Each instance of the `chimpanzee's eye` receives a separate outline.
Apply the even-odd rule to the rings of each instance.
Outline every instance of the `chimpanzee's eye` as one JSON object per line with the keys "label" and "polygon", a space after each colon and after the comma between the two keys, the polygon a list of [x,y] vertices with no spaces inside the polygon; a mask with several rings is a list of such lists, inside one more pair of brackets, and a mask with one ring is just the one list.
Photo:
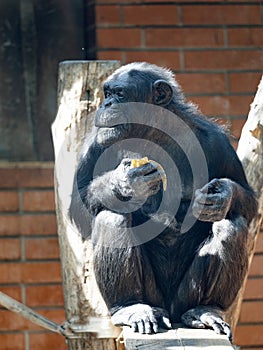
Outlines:
{"label": "chimpanzee's eye", "polygon": [[108,98],[111,94],[112,93],[108,90],[105,90],[104,93],[105,98]]}
{"label": "chimpanzee's eye", "polygon": [[124,97],[123,92],[122,90],[118,90],[116,93],[117,96],[120,97]]}

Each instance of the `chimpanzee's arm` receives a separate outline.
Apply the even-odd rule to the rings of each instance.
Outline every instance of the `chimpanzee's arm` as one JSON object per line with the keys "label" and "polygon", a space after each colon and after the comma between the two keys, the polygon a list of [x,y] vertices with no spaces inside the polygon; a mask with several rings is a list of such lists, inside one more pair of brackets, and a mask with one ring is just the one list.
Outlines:
{"label": "chimpanzee's arm", "polygon": [[249,223],[255,215],[257,204],[255,196],[255,194],[251,188],[247,185],[248,186],[243,186],[236,182],[229,180],[230,184],[232,187],[233,192],[231,204],[228,215],[231,217],[239,215],[244,217],[247,221]]}
{"label": "chimpanzee's arm", "polygon": [[248,223],[251,221],[255,214],[257,206],[256,197],[252,189],[248,185],[242,165],[235,152],[226,139],[221,144],[219,149],[222,151],[220,163],[215,155],[211,156],[213,164],[210,168],[214,169],[215,177],[211,176],[212,180],[202,188],[197,190],[195,196],[195,201],[193,207],[193,214],[202,221],[207,221],[212,222],[219,221],[225,218],[230,219],[239,216],[244,217]]}
{"label": "chimpanzee's arm", "polygon": [[207,221],[212,222],[219,221],[225,218],[232,218],[238,216],[244,217],[249,224],[255,213],[256,207],[256,203],[253,192],[249,188],[245,188],[239,184],[227,178],[222,178],[220,179],[214,179],[202,188],[197,190],[193,207],[193,214],[202,221]]}
{"label": "chimpanzee's arm", "polygon": [[[131,159],[124,159],[116,169],[107,172],[102,175],[97,177],[89,182],[88,183],[80,179],[79,183],[83,184],[79,188],[80,195],[86,207],[92,215],[96,215],[103,209],[107,209],[115,212],[124,213],[135,211],[141,207],[148,197],[155,195],[159,191],[162,178],[162,174],[159,174],[158,167],[150,163],[144,165],[138,168],[131,168]],[[83,176],[87,175],[84,170]]]}

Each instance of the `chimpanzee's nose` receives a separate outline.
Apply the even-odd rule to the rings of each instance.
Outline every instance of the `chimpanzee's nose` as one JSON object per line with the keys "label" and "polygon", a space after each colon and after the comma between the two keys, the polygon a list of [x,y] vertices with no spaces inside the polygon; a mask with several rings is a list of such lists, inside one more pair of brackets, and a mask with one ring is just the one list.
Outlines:
{"label": "chimpanzee's nose", "polygon": [[112,101],[108,101],[104,103],[104,107],[107,108],[111,106],[112,105]]}

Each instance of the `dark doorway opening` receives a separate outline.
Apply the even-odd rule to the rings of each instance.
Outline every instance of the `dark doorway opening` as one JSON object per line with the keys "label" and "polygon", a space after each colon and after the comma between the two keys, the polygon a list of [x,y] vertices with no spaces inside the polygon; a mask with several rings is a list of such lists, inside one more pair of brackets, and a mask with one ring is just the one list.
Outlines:
{"label": "dark doorway opening", "polygon": [[53,153],[50,128],[51,124],[55,118],[57,106],[56,100],[57,92],[57,84],[58,62],[65,60],[95,59],[95,39],[94,6],[83,0],[2,0],[0,4],[0,123],[0,160],[17,161],[48,161],[53,160]]}

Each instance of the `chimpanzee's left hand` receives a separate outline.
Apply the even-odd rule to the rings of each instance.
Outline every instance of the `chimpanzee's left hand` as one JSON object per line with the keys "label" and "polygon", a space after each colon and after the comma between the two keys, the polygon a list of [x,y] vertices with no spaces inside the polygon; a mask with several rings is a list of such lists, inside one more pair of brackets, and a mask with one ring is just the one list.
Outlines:
{"label": "chimpanzee's left hand", "polygon": [[221,179],[213,179],[201,189],[196,190],[194,202],[192,210],[193,210],[193,215],[200,220],[203,221],[213,222],[222,220],[226,217],[231,207],[233,197],[234,187],[234,183],[230,179],[225,178]]}

